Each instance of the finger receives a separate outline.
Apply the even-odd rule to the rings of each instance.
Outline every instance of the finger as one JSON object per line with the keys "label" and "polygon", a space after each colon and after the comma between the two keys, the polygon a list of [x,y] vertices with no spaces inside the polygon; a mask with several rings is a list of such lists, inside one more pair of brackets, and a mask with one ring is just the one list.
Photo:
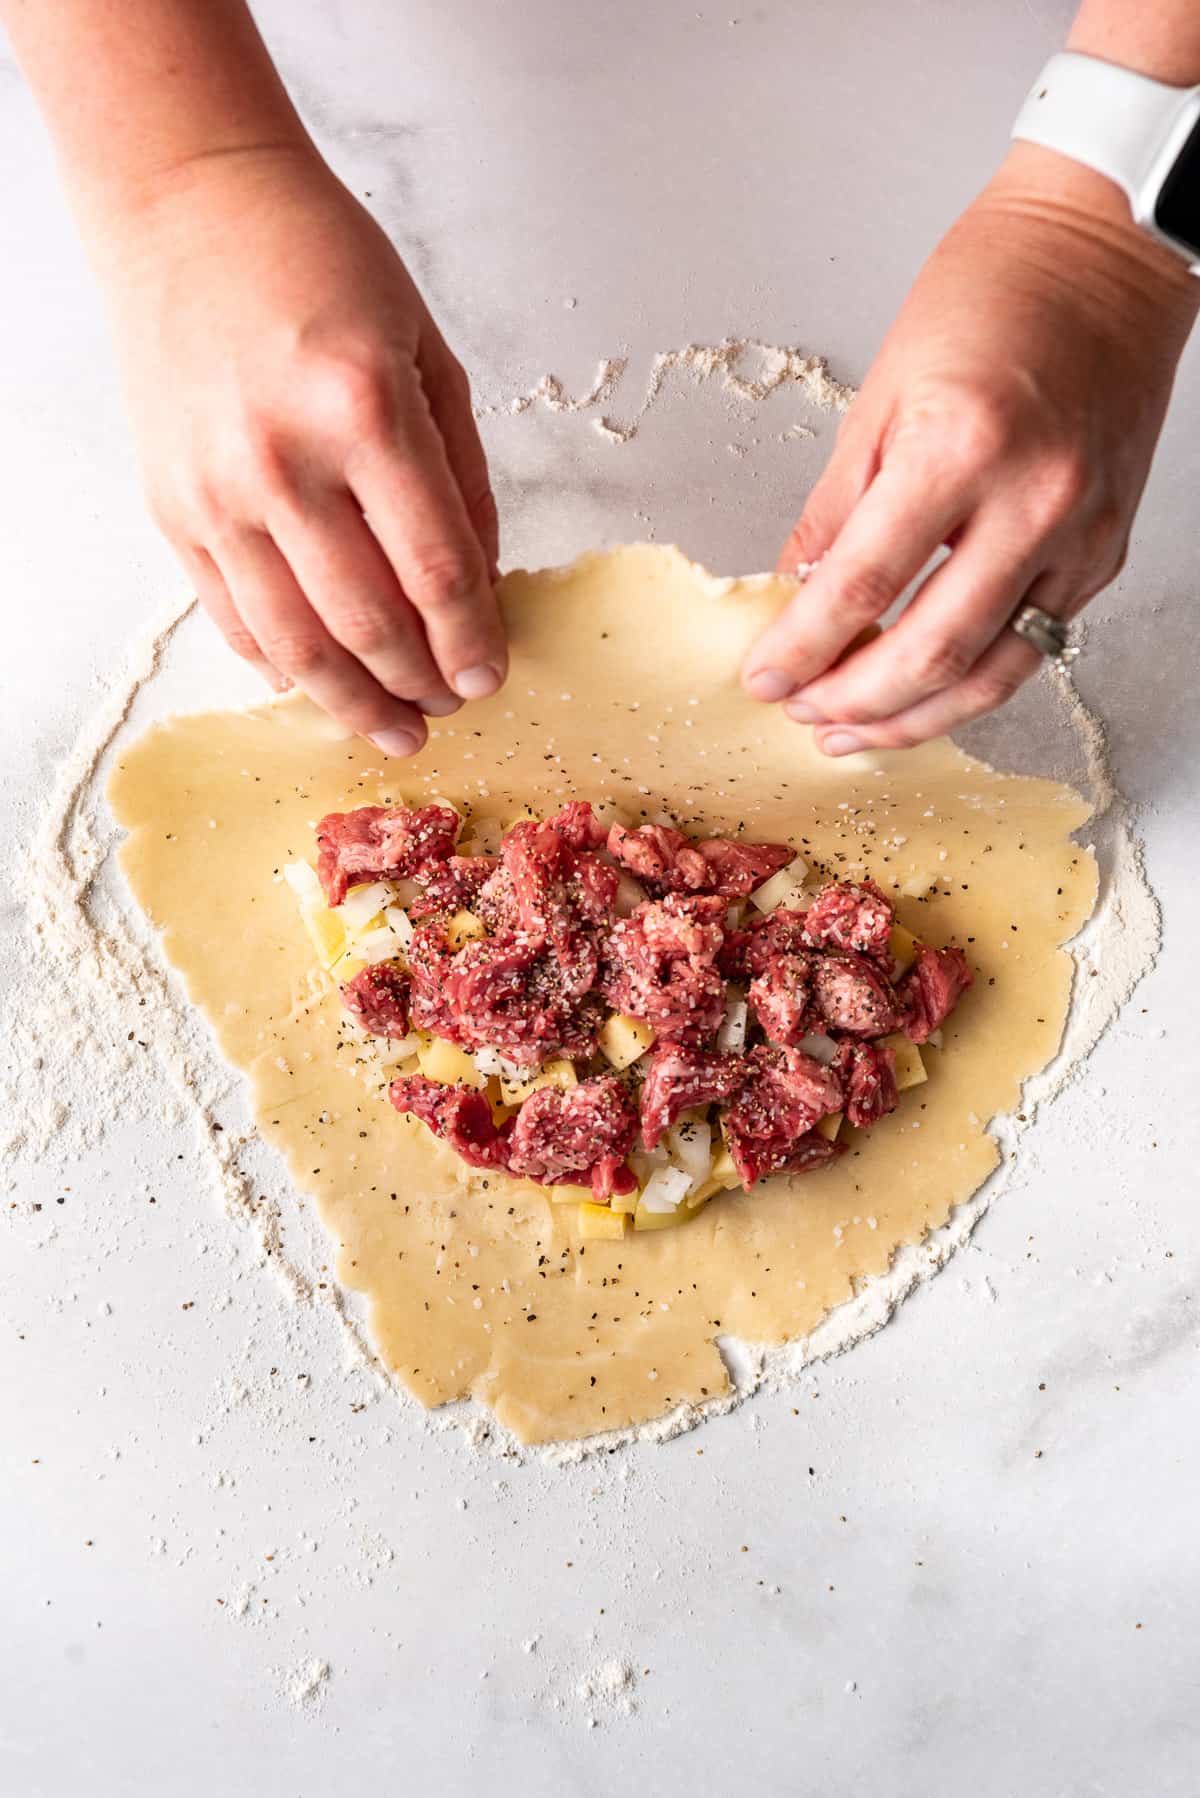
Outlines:
{"label": "finger", "polygon": [[422,355],[422,379],[434,421],[442,437],[449,463],[484,554],[491,577],[495,580],[499,562],[499,527],[497,507],[491,485],[486,457],[472,410],[470,385],[466,374],[439,335],[435,335],[427,354]]}
{"label": "finger", "polygon": [[264,680],[277,691],[288,691],[292,683],[274,667],[263,653],[255,636],[246,626],[235,606],[221,573],[207,552],[196,546],[179,548],[177,552],[204,609],[217,627],[234,653],[254,667]]}
{"label": "finger", "polygon": [[[945,733],[1006,703],[1042,662],[1042,656],[1014,632],[1005,627],[962,681],[891,718],[849,727],[834,725],[819,727],[815,733],[819,748],[830,755],[844,755],[863,748],[907,747]],[[1059,569],[1042,574],[1023,596],[1022,603],[1033,604],[1057,618],[1071,620],[1107,582],[1107,578]]]}
{"label": "finger", "polygon": [[930,575],[895,625],[876,640],[800,690],[784,707],[799,722],[815,719],[852,723],[891,717],[962,680],[1009,622],[1036,575],[1036,565],[1028,554],[1015,555],[1011,528],[983,515],[969,525],[949,557]]}
{"label": "finger", "polygon": [[836,448],[828,466],[814,486],[777,562],[777,572],[787,573],[816,564],[826,554],[869,485],[877,466],[873,451],[860,450],[843,425]]}
{"label": "finger", "polygon": [[400,588],[392,568],[349,491],[341,490],[275,509],[267,519],[276,542],[305,596],[333,639],[364,665],[386,692],[413,703],[428,715],[446,716],[462,703],[447,687],[433,659],[421,619]]}
{"label": "finger", "polygon": [[963,680],[893,717],[850,727],[835,725],[817,728],[815,735],[818,746],[825,754],[840,756],[864,749],[909,747],[945,734],[1007,702],[1041,664],[1042,656],[1009,630],[1003,631]]}
{"label": "finger", "polygon": [[350,484],[405,591],[422,618],[435,660],[450,689],[465,699],[483,698],[499,688],[507,668],[506,646],[486,560],[450,466],[447,452],[419,384],[414,403],[407,408],[389,439],[363,444],[355,450],[348,468]]}
{"label": "finger", "polygon": [[323,710],[373,742],[387,754],[401,756],[414,753],[425,742],[425,724],[418,710],[385,691],[363,665],[333,639],[304,597],[289,566],[273,541],[264,532],[245,530],[232,535],[219,547],[219,566],[235,606],[271,663],[303,689]]}
{"label": "finger", "polygon": [[914,459],[898,459],[882,467],[830,549],[787,608],[751,648],[743,668],[743,681],[753,698],[780,700],[829,669],[864,625],[880,618],[960,522],[967,508],[966,494],[958,482],[934,479],[927,464]]}

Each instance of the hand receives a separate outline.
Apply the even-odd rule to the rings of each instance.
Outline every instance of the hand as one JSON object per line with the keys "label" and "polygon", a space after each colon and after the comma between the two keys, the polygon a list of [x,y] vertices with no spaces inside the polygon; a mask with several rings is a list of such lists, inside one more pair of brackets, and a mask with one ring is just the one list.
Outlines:
{"label": "hand", "polygon": [[105,243],[104,257],[152,509],[229,644],[280,688],[296,683],[331,714],[391,755],[409,755],[425,740],[424,712],[439,717],[498,688],[506,670],[505,644],[492,586],[498,551],[496,515],[466,380],[386,236],[312,152],[289,148],[202,158],[182,169]]}
{"label": "hand", "polygon": [[[1180,260],[1136,231],[1123,196],[1102,178],[1049,152],[1020,144],[992,183],[947,236],[922,272],[842,426],[834,453],[783,553],[781,569],[820,561],[799,595],[750,650],[742,674],[749,692],[816,726],[817,742],[829,754],[916,744],[1003,704],[1038,666],[1041,658],[1006,626],[1025,600],[1067,620],[1118,574],[1170,393],[1174,369],[1196,311],[1197,285]],[[882,616],[943,544],[951,549],[891,629],[845,654],[863,628]]]}

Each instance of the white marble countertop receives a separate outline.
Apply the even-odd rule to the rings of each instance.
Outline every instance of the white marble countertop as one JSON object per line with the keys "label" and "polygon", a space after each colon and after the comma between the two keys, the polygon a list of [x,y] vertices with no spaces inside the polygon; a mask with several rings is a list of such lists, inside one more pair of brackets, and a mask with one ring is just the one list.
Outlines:
{"label": "white marble countertop", "polygon": [[[1095,605],[1079,687],[1107,721],[1118,783],[1141,805],[1148,871],[1165,908],[1164,954],[1086,1070],[1026,1139],[1016,1180],[968,1248],[880,1334],[798,1386],[679,1439],[563,1469],[486,1459],[389,1400],[340,1404],[342,1347],[330,1315],[290,1305],[188,1170],[158,1187],[152,1225],[123,1126],[71,1169],[14,1167],[0,1214],[0,1789],[16,1798],[323,1794],[360,1779],[421,1794],[706,1793],[1072,1794],[1194,1794],[1197,1747],[1197,1276],[1200,1271],[1195,804],[1200,365],[1192,346],[1122,582]],[[583,391],[601,356],[629,357],[611,412],[631,416],[656,351],[735,334],[822,351],[839,377],[857,381],[923,253],[989,170],[1027,80],[1057,40],[1070,8],[1056,0],[732,6],[718,14],[675,0],[574,9],[500,0],[329,0],[305,9],[265,0],[259,13],[297,95],[336,164],[395,234],[485,401],[501,405],[549,371]],[[28,830],[106,672],[178,577],[143,514],[100,311],[61,205],[44,139],[12,64],[0,55],[1,271],[0,784],[8,841]],[[757,409],[685,382],[670,390],[629,445],[605,443],[585,417],[500,413],[487,422],[512,561],[554,561],[592,543],[653,534],[728,572],[771,562],[833,425],[781,394]],[[247,677],[214,649],[171,669],[171,693],[188,704],[245,696]],[[632,1665],[631,1710],[578,1686],[613,1659]],[[316,1662],[330,1669],[314,1699],[293,1704],[280,1690]],[[7,898],[1,913],[10,968],[18,920]]]}

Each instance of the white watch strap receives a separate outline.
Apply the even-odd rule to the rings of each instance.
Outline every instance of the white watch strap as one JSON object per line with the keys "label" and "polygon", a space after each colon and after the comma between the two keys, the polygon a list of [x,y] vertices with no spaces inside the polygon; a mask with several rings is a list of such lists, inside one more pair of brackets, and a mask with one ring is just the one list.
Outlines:
{"label": "white watch strap", "polygon": [[1176,88],[1098,58],[1065,52],[1052,56],[1018,114],[1011,135],[1058,151],[1110,178],[1126,191],[1137,213],[1147,183],[1155,173],[1168,142],[1175,138],[1182,116],[1195,111],[1196,90]]}

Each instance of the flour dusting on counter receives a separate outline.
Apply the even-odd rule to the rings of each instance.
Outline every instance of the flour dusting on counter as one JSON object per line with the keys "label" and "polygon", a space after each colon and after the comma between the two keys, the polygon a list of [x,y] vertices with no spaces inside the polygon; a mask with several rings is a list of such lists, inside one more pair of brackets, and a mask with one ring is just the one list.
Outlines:
{"label": "flour dusting on counter", "polygon": [[[467,1402],[428,1416],[385,1374],[367,1340],[360,1308],[326,1277],[325,1245],[311,1219],[298,1219],[280,1163],[253,1138],[240,1089],[162,963],[153,936],[140,927],[109,865],[116,836],[98,801],[98,779],[141,691],[151,681],[190,605],[179,604],[154,626],[87,724],[60,775],[51,806],[13,877],[26,911],[29,947],[9,1035],[17,1048],[6,1100],[9,1157],[52,1155],[66,1161],[102,1139],[112,1119],[193,1120],[205,1163],[228,1217],[247,1227],[261,1263],[274,1268],[291,1303],[318,1302],[335,1312],[345,1333],[347,1373],[365,1382],[362,1405],[390,1390],[431,1431],[453,1430],[472,1446],[512,1461],[535,1456],[564,1466],[637,1439],[662,1443],[758,1390],[793,1382],[811,1362],[841,1353],[885,1324],[905,1295],[934,1274],[966,1239],[1005,1181],[1017,1136],[1074,1074],[1156,956],[1158,910],[1144,876],[1128,807],[1113,786],[1101,725],[1082,705],[1067,673],[1051,676],[1083,752],[1096,813],[1089,830],[1101,854],[1103,882],[1099,909],[1075,945],[1076,994],[1061,1052],[1050,1068],[1027,1084],[1021,1117],[998,1120],[993,1128],[1005,1155],[996,1175],[938,1231],[897,1255],[887,1273],[869,1280],[806,1339],[771,1350],[722,1340],[732,1384],[729,1394],[700,1408],[686,1407],[637,1428],[536,1451],[522,1449],[493,1418]],[[829,378],[823,358],[729,338],[718,345],[663,352],[655,358],[646,396],[627,424],[603,427],[627,442],[675,369],[701,380],[716,377],[740,399],[755,403],[788,382],[800,386],[812,403],[842,410],[851,392]],[[588,393],[574,401],[548,376],[509,412],[544,404],[557,411],[584,412],[611,401],[625,366],[608,360]],[[757,373],[741,367],[747,349],[760,355]]]}

